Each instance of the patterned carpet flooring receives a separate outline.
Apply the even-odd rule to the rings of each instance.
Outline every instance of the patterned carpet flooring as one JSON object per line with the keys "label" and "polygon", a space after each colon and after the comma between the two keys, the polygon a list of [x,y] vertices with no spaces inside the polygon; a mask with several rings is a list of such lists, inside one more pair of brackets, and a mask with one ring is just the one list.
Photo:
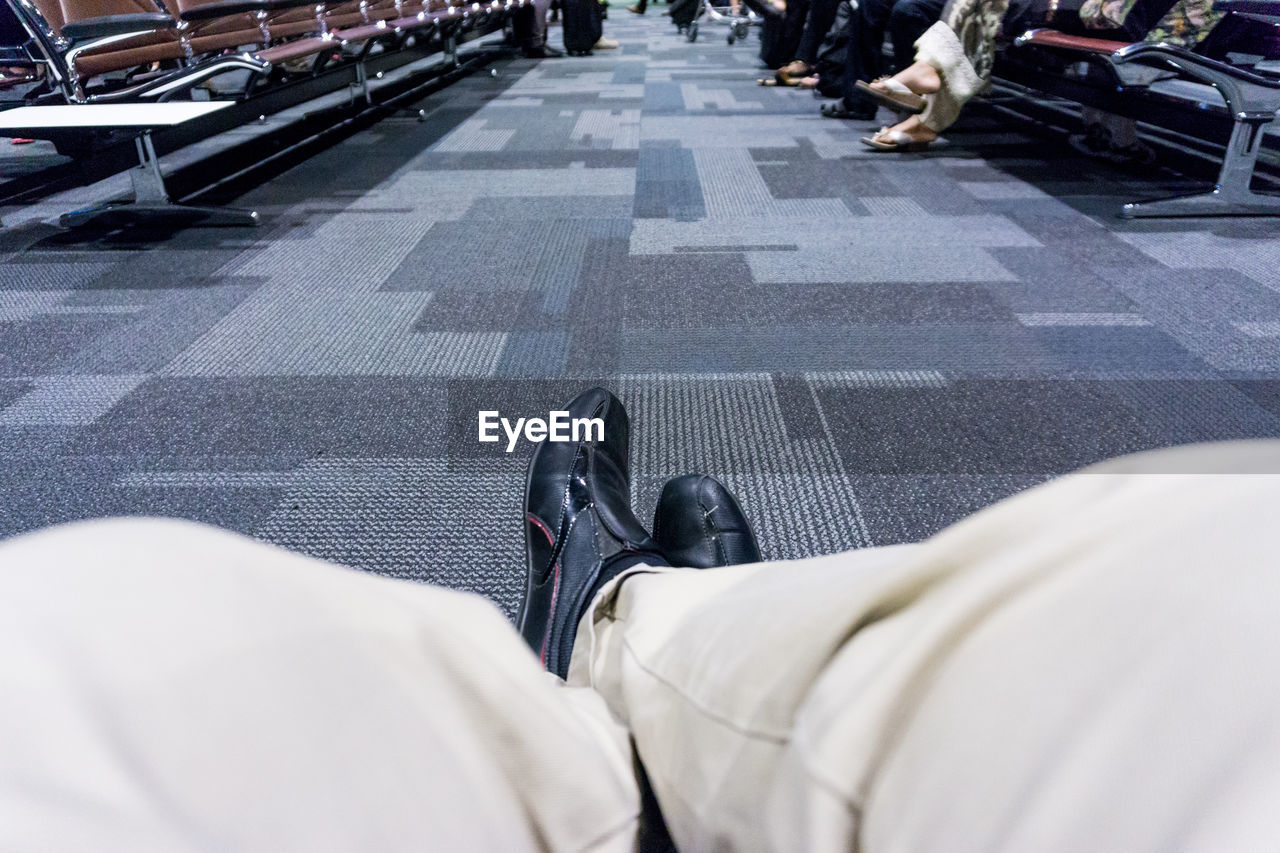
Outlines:
{"label": "patterned carpet flooring", "polygon": [[1119,221],[1118,204],[1186,188],[1176,176],[1118,171],[975,114],[931,152],[901,156],[870,153],[857,138],[877,126],[822,119],[810,94],[756,86],[755,41],[730,47],[713,27],[689,45],[653,10],[642,20],[616,8],[606,28],[623,46],[591,58],[506,62],[428,98],[426,122],[390,118],[297,166],[238,201],[261,210],[266,224],[256,231],[194,229],[151,243],[73,237],[33,224],[0,232],[0,536],[76,518],[149,513],[196,519],[357,568],[482,592],[513,613],[522,584],[520,498],[529,444],[510,454],[475,439],[478,409],[539,416],[594,382],[613,388],[633,413],[634,500],[645,518],[665,478],[694,470],[716,474],[738,490],[769,558],[792,558],[914,539],[1049,476],[1118,453],[1191,441],[1280,434],[1280,242],[1274,221]]}

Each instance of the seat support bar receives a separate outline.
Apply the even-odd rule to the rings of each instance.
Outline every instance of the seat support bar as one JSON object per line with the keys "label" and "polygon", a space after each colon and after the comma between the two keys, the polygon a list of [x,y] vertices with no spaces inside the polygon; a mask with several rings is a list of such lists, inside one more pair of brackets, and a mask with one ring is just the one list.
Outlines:
{"label": "seat support bar", "polygon": [[65,213],[60,218],[60,225],[71,228],[82,227],[92,224],[109,227],[148,221],[162,222],[166,225],[241,226],[256,226],[260,222],[256,211],[241,209],[177,204],[170,200],[151,137],[151,131],[147,128],[134,139],[140,164],[129,171],[134,196],[130,201],[109,203]]}
{"label": "seat support bar", "polygon": [[1237,113],[1216,185],[1210,192],[1125,204],[1120,212],[1123,218],[1197,216],[1280,216],[1280,195],[1257,193],[1250,186],[1265,126],[1275,119],[1275,113],[1263,116]]}

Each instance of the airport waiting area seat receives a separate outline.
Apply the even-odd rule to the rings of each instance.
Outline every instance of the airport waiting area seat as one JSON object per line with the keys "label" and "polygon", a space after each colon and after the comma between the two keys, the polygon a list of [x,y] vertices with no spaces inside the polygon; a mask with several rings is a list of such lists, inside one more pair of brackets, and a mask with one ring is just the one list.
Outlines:
{"label": "airport waiting area seat", "polygon": [[247,72],[241,96],[246,98],[277,77],[310,73],[334,61],[358,63],[377,45],[400,49],[410,38],[437,35],[443,44],[459,29],[491,25],[524,4],[526,0],[492,0],[486,3],[447,3],[434,0],[348,0],[334,4],[304,0],[167,0],[169,6],[147,0],[4,0],[15,23],[2,29],[19,33],[22,41],[5,47],[19,61],[12,68],[27,70],[6,78],[6,88],[37,81],[47,91],[33,95],[36,103],[72,103],[157,101],[181,97],[209,79],[230,72]]}
{"label": "airport waiting area seat", "polygon": [[[1194,134],[1200,125],[1229,123],[1230,129],[1215,187],[1207,192],[1172,198],[1125,204],[1120,212],[1125,218],[1161,216],[1280,215],[1280,196],[1253,191],[1251,185],[1266,130],[1275,122],[1280,106],[1280,3],[1273,0],[1224,0],[1216,6],[1226,14],[1195,50],[1162,42],[1125,42],[1066,33],[1046,28],[1033,29],[1019,36],[1003,59],[1000,74],[1024,85],[1072,98],[1083,104]],[[1194,85],[1171,90],[1170,80],[1189,82]]]}
{"label": "airport waiting area seat", "polygon": [[[528,0],[490,0],[465,4],[436,0],[195,0],[3,0],[0,4],[0,35],[6,43],[0,55],[0,91],[11,90],[14,97],[0,96],[0,133],[13,137],[51,140],[59,152],[78,158],[91,155],[97,147],[127,144],[136,149],[137,166],[128,170],[134,189],[132,201],[90,207],[62,215],[65,227],[140,217],[207,224],[257,225],[254,212],[173,204],[165,187],[152,133],[203,123],[206,135],[252,120],[270,109],[257,100],[301,81],[320,81],[297,95],[296,104],[355,85],[364,98],[347,95],[352,110],[374,106],[366,63],[377,53],[378,68],[395,67],[441,51],[446,59],[434,67],[458,67],[457,39],[490,33]],[[204,85],[233,71],[240,75],[215,89]],[[290,102],[278,98],[271,102],[277,110]],[[241,101],[240,111],[222,110]],[[187,138],[201,138],[193,129]]]}

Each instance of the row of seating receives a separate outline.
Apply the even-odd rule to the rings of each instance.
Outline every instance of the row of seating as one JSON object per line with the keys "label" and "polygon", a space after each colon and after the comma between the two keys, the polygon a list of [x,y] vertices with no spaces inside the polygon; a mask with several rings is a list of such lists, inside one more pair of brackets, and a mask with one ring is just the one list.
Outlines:
{"label": "row of seating", "polygon": [[[1250,186],[1266,132],[1280,110],[1280,0],[1220,0],[1216,7],[1225,14],[1211,33],[1192,50],[1165,43],[1132,43],[1067,34],[1050,29],[1036,29],[1019,36],[996,70],[998,75],[1052,94],[1072,98],[1083,104],[1126,115],[1182,133],[1194,135],[1205,118],[1217,115],[1231,127],[1217,184],[1212,191],[1191,196],[1124,205],[1123,216],[1280,215],[1280,197],[1254,192]],[[1169,108],[1180,101],[1188,108],[1182,111]]]}
{"label": "row of seating", "polygon": [[334,61],[359,61],[376,47],[396,47],[427,34],[452,35],[456,30],[488,24],[533,0],[486,0],[477,3],[458,0],[5,0],[1,11],[13,16],[7,30],[17,30],[22,41],[0,47],[1,90],[34,84],[37,90],[27,101],[47,103],[56,98],[71,103],[169,100],[183,95],[211,78],[232,71],[248,72],[244,95],[276,74],[311,73]]}

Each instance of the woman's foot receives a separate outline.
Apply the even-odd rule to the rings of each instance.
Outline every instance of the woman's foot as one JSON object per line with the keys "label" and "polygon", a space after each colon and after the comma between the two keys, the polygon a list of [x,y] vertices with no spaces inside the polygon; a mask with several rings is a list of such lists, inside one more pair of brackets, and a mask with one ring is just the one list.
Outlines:
{"label": "woman's foot", "polygon": [[782,85],[793,86],[797,85],[801,79],[809,75],[810,69],[807,63],[799,60],[795,60],[779,69],[776,73],[776,77]]}
{"label": "woman's foot", "polygon": [[878,101],[899,113],[912,114],[922,112],[926,106],[924,96],[935,94],[940,90],[942,81],[938,71],[926,62],[917,62],[892,77],[883,77],[868,83],[857,81],[856,87]]}
{"label": "woman's foot", "polygon": [[889,79],[893,80],[903,85],[912,92],[919,95],[930,95],[939,91],[942,83],[940,75],[936,68],[926,62],[917,61]]}
{"label": "woman's foot", "polygon": [[906,152],[923,150],[938,138],[938,134],[930,128],[924,125],[917,116],[912,116],[892,127],[883,128],[874,135],[862,138],[863,143],[876,150]]}

